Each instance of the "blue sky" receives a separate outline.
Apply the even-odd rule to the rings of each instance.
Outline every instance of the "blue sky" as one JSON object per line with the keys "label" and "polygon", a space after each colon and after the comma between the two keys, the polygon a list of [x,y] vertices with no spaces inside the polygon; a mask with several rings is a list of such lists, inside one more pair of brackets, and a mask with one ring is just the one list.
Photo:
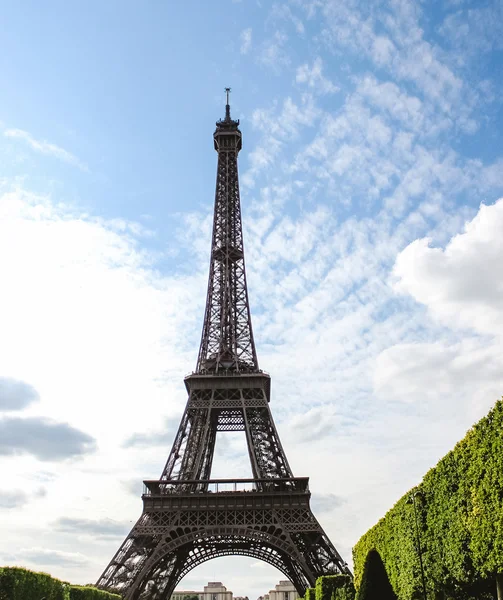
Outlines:
{"label": "blue sky", "polygon": [[[224,86],[232,86],[232,115],[240,119],[243,136],[240,171],[249,290],[260,365],[273,375],[272,410],[294,473],[311,477],[314,511],[347,561],[356,540],[502,396],[503,320],[501,272],[503,215],[502,10],[500,1],[449,0],[438,2],[331,0],[268,2],[220,0],[216,2],[88,2],[79,6],[64,2],[20,2],[3,7],[0,29],[0,281],[0,451],[8,485],[0,486],[0,563],[23,564],[80,582],[95,581],[140,512],[141,480],[160,474],[186,399],[182,379],[195,365],[205,299],[216,160],[212,139],[215,121],[224,115]],[[265,565],[239,558],[209,562],[188,574],[182,585],[192,589],[219,578],[235,593],[253,598],[273,587],[281,575]],[[214,475],[240,476],[249,470],[240,436],[219,438]]]}

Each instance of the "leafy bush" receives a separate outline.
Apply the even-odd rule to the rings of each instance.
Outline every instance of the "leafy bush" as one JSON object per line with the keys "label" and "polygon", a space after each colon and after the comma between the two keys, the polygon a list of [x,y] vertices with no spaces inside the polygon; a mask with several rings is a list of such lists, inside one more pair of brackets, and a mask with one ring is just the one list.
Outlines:
{"label": "leafy bush", "polygon": [[387,514],[357,542],[353,550],[356,588],[361,584],[365,560],[370,550],[375,549],[379,552],[393,588],[400,600],[412,600],[422,597],[421,572],[419,553],[421,549],[428,596],[440,594],[462,600],[489,598],[495,597],[495,577],[503,572],[503,401],[498,401],[488,415],[476,424],[457,445],[430,470],[416,489],[413,503],[410,492],[403,496]]}

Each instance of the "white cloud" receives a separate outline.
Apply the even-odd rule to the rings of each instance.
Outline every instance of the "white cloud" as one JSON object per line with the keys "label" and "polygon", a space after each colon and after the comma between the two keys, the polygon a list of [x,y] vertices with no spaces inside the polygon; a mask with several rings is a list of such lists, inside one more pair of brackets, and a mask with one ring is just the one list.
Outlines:
{"label": "white cloud", "polygon": [[69,566],[83,567],[89,564],[89,559],[81,553],[52,550],[42,547],[31,547],[29,548],[22,548],[16,555],[16,564],[31,566],[38,570],[40,566],[51,567],[64,565]]}
{"label": "white cloud", "polygon": [[298,83],[305,84],[314,91],[323,94],[329,94],[338,92],[340,89],[322,74],[322,61],[320,57],[317,57],[313,63],[312,67],[309,67],[308,62],[298,67],[296,74],[296,82]]}
{"label": "white cloud", "polygon": [[241,42],[240,50],[241,54],[248,54],[251,48],[252,44],[252,28],[247,28],[241,32],[240,38]]}
{"label": "white cloud", "polygon": [[[424,100],[430,103],[439,110],[464,132],[469,133],[476,131],[478,124],[471,116],[478,100],[477,95],[453,70],[451,63],[442,48],[426,39],[424,32],[420,25],[421,15],[420,5],[415,5],[406,0],[390,3],[384,7],[376,2],[361,3],[356,1],[346,2],[335,0],[330,2],[323,2],[319,4],[326,26],[322,30],[321,38],[329,48],[338,54],[350,51],[359,56],[364,55],[378,67],[386,70],[397,82],[412,83]],[[305,7],[309,12],[312,7]]]}
{"label": "white cloud", "polygon": [[258,174],[277,162],[282,147],[286,142],[290,142],[296,139],[303,128],[313,126],[320,113],[314,102],[312,95],[307,94],[302,97],[301,102],[297,104],[289,96],[285,99],[279,111],[274,110],[257,109],[252,113],[252,126],[263,134],[259,144],[249,154],[250,167],[241,178],[241,182],[244,186],[252,187]]}
{"label": "white cloud", "polygon": [[288,36],[283,32],[278,30],[271,38],[262,43],[261,47],[257,55],[257,59],[258,63],[270,69],[278,75],[283,69],[289,65],[291,61],[290,57],[285,48],[285,46],[288,40]]}
{"label": "white cloud", "polygon": [[416,97],[408,95],[400,90],[398,86],[391,82],[380,83],[372,75],[366,75],[358,85],[357,92],[377,108],[385,110],[393,119],[398,119],[405,129],[410,129],[416,132],[424,131],[425,112],[421,100]]}
{"label": "white cloud", "polygon": [[268,20],[276,21],[279,20],[292,23],[294,27],[297,34],[302,36],[305,32],[305,26],[302,20],[293,12],[291,7],[287,4],[274,4],[269,15]]}
{"label": "white cloud", "polygon": [[89,171],[88,166],[77,158],[77,157],[68,151],[52,143],[42,140],[37,140],[28,132],[18,129],[7,129],[3,132],[5,137],[16,139],[20,139],[27,143],[31,148],[37,152],[50,156],[52,156],[79,168],[84,171]]}
{"label": "white cloud", "polygon": [[458,65],[464,66],[468,62],[475,59],[480,59],[480,54],[484,54],[496,49],[502,50],[503,42],[501,27],[501,5],[495,0],[479,7],[469,7],[447,14],[439,30],[440,34],[448,39],[456,52]]}
{"label": "white cloud", "polygon": [[417,240],[405,248],[397,258],[394,273],[398,280],[395,286],[397,290],[409,294],[428,307],[433,317],[450,326],[469,328],[478,333],[503,336],[503,314],[501,301],[503,297],[503,281],[499,276],[503,251],[503,242],[501,234],[503,230],[503,198],[491,206],[482,205],[476,217],[465,225],[465,231],[451,239],[445,248],[432,248],[427,238]]}

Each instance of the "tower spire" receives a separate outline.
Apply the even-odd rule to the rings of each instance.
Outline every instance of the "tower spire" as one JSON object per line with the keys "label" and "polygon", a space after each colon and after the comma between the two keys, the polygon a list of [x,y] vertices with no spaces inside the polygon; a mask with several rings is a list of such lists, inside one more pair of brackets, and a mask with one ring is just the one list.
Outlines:
{"label": "tower spire", "polygon": [[199,373],[218,373],[229,371],[238,373],[259,371],[252,329],[246,280],[237,161],[238,154],[242,146],[242,138],[238,120],[231,120],[229,100],[230,88],[226,88],[226,119],[217,121],[214,136],[214,147],[218,154],[218,159],[213,229],[207,298],[201,341],[196,370]]}
{"label": "tower spire", "polygon": [[225,88],[226,96],[226,110],[225,119],[226,121],[230,121],[231,120],[230,115],[230,105],[229,98],[231,90],[230,86]]}

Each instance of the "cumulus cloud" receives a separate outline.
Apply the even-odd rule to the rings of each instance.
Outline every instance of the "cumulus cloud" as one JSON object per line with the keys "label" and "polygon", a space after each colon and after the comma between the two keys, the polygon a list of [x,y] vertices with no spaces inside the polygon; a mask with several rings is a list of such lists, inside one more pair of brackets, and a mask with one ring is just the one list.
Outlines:
{"label": "cumulus cloud", "polygon": [[35,139],[30,133],[20,129],[6,129],[4,132],[4,136],[9,138],[22,140],[32,149],[37,152],[50,156],[51,156],[75,166],[84,171],[88,171],[89,169],[87,165],[78,159],[75,155],[55,144],[42,140]]}
{"label": "cumulus cloud", "polygon": [[58,461],[85,455],[96,450],[96,442],[93,437],[65,423],[59,423],[40,417],[28,417],[24,418],[12,417],[5,417],[0,420],[0,455],[9,456],[30,454],[43,461]]}
{"label": "cumulus cloud", "polygon": [[411,243],[398,254],[393,270],[394,289],[404,295],[408,295],[426,307],[430,317],[445,329],[414,342],[391,345],[376,357],[373,384],[376,395],[383,400],[399,403],[409,407],[405,409],[414,412],[419,408],[439,423],[467,415],[474,421],[488,405],[501,397],[503,389],[503,377],[501,370],[503,351],[501,339],[503,333],[502,286],[497,274],[503,253],[500,233],[503,227],[503,200],[489,206],[481,205],[476,215],[465,224],[462,232],[454,235],[442,246],[431,247],[429,238],[421,238]]}
{"label": "cumulus cloud", "polygon": [[24,408],[30,404],[39,400],[39,393],[28,383],[11,378],[5,377],[0,377],[0,410],[19,410]]}
{"label": "cumulus cloud", "polygon": [[501,270],[501,258],[503,254],[503,240],[501,234],[503,230],[503,198],[494,204],[490,206],[482,205],[474,219],[466,223],[464,231],[451,239],[445,248],[431,247],[429,238],[422,238],[411,243],[398,255],[394,269],[394,274],[397,279],[395,289],[400,292],[409,294],[419,302],[427,306],[432,316],[447,325],[471,329],[479,333],[503,335],[503,312],[500,307],[503,296],[503,280],[497,275]]}
{"label": "cumulus cloud", "polygon": [[387,349],[378,356],[375,363],[374,388],[380,398],[410,405],[422,406],[431,415],[436,414],[438,418],[447,418],[453,408],[450,399],[456,396],[460,406],[468,407],[470,414],[478,412],[473,410],[499,398],[503,392],[503,378],[500,365],[503,358],[503,350],[499,344],[487,344],[475,339],[467,339],[460,342],[451,342],[444,340],[440,342],[405,344],[398,344]]}

